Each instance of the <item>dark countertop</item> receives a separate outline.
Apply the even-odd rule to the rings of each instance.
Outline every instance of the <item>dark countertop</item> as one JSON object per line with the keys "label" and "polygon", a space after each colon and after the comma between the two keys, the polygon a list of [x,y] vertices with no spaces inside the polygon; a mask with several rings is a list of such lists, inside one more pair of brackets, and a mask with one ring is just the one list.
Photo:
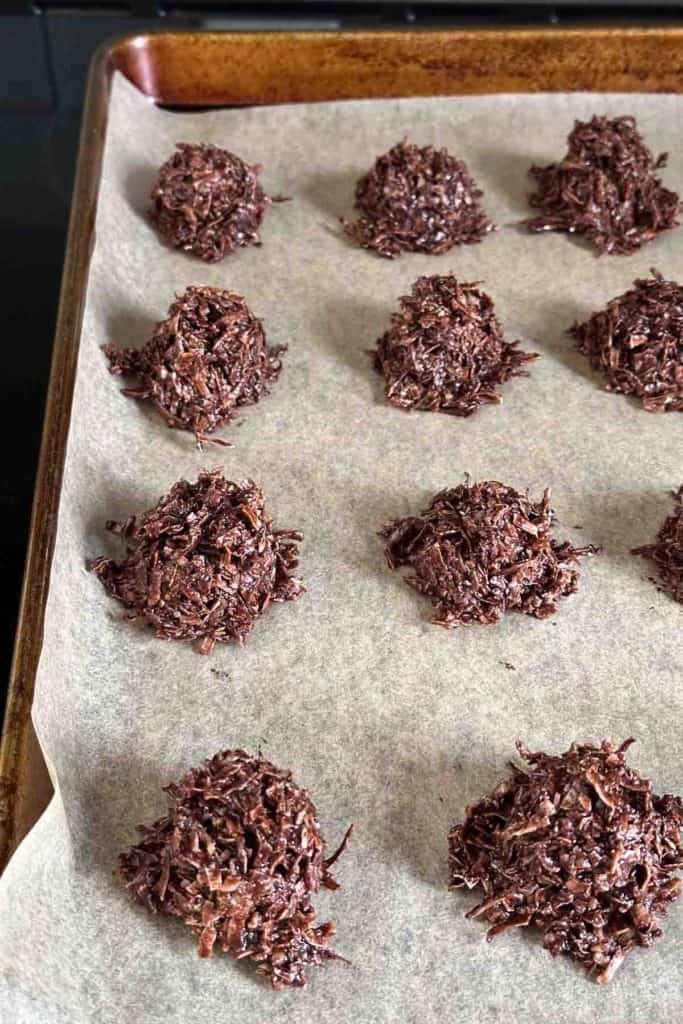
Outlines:
{"label": "dark countertop", "polygon": [[10,1],[0,9],[0,236],[3,242],[0,294],[5,331],[4,375],[6,420],[11,428],[5,486],[0,489],[0,581],[0,722],[3,714],[13,646],[49,371],[85,85],[91,57],[101,42],[115,36],[156,27],[181,27],[202,22],[195,17],[151,19],[154,3],[138,5],[139,9],[112,11],[104,4],[86,4],[70,10],[47,3],[37,6],[25,0]]}
{"label": "dark countertop", "polygon": [[5,484],[0,490],[0,568],[1,572],[0,707],[2,711],[10,666],[29,523],[35,472],[38,455],[59,288],[80,115],[77,110],[59,114],[0,113],[0,236],[3,240],[1,286],[5,342],[4,378],[5,386],[5,422],[8,429]]}

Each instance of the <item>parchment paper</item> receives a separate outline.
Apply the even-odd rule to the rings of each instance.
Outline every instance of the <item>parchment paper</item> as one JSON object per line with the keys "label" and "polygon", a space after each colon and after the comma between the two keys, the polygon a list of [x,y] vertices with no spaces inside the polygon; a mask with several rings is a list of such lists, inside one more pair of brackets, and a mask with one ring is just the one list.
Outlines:
{"label": "parchment paper", "polygon": [[[563,331],[655,267],[683,280],[683,227],[628,258],[595,258],[591,249],[562,235],[528,236],[513,225],[527,215],[527,166],[561,157],[573,119],[597,112],[636,114],[650,146],[671,152],[665,182],[683,187],[683,98],[669,96],[510,96],[325,104],[186,114],[159,111],[119,77],[114,87],[34,718],[57,792],[50,808],[17,852],[0,885],[0,1017],[8,1024],[219,1021],[223,1024],[431,1024],[440,1020],[628,1024],[675,1020],[682,1009],[683,904],[674,905],[655,951],[633,953],[609,987],[598,987],[566,957],[553,961],[534,935],[517,929],[487,945],[483,924],[462,917],[477,897],[447,892],[446,830],[503,776],[517,736],[534,748],[560,752],[574,740],[637,737],[631,760],[663,791],[683,793],[680,607],[648,582],[649,564],[628,554],[633,545],[651,540],[671,507],[669,492],[683,479],[681,416],[646,414],[634,400],[608,394]],[[337,949],[353,962],[311,970],[308,989],[277,994],[223,954],[201,962],[192,933],[176,920],[155,919],[131,902],[113,875],[117,854],[135,838],[135,826],[165,812],[162,786],[219,749],[234,746],[261,751],[310,788],[331,848],[353,820],[356,836],[335,871],[344,888],[318,898],[319,915],[338,921]],[[208,659],[123,621],[121,608],[85,570],[86,558],[121,549],[104,531],[105,520],[148,508],[177,480],[219,463],[233,480],[251,476],[264,487],[277,525],[302,529],[305,599],[269,610],[244,650],[221,647]],[[376,530],[388,519],[422,509],[434,491],[458,483],[465,471],[540,493],[551,484],[560,537],[603,546],[603,556],[584,564],[580,590],[547,622],[512,614],[495,627],[446,631],[429,624],[431,607],[386,568]],[[283,372],[270,397],[245,412],[241,426],[223,431],[235,447],[198,454],[189,435],[167,429],[148,406],[123,398],[98,346],[108,339],[137,346],[187,284],[217,284],[243,293],[265,324],[271,343],[289,343]],[[482,280],[495,299],[507,336],[542,354],[530,377],[504,386],[504,403],[466,420],[389,408],[366,354],[417,275],[452,271],[466,280]],[[483,242],[440,257],[409,255],[388,262],[346,242],[335,218],[350,211],[354,183],[375,157],[403,136],[464,155],[501,230]],[[295,198],[267,213],[262,243],[210,267],[161,245],[144,213],[154,173],[178,140],[214,141],[263,166],[266,188]]]}

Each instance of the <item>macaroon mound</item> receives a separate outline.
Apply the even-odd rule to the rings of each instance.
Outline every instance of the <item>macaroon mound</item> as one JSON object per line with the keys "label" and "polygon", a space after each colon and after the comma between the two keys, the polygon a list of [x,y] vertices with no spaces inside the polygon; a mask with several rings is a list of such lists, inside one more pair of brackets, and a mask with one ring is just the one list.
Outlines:
{"label": "macaroon mound", "polygon": [[[287,346],[268,347],[262,322],[253,315],[243,297],[220,288],[189,286],[170,306],[166,320],[159,323],[143,348],[116,350],[112,343],[104,346],[112,374],[139,378],[139,384],[121,390],[127,397],[151,400],[168,426],[191,431],[201,446],[217,428],[235,418],[239,407],[257,403],[278,378]],[[227,443],[213,439],[212,444]]]}
{"label": "macaroon mound", "polygon": [[172,800],[166,815],[148,827],[140,826],[141,841],[119,857],[119,871],[132,897],[152,912],[181,917],[199,939],[198,956],[210,957],[215,946],[238,959],[250,959],[276,989],[306,984],[305,967],[340,957],[328,945],[335,928],[333,921],[316,925],[311,896],[321,888],[339,888],[329,869],[346,846],[351,830],[334,856],[324,859],[325,842],[317,818],[317,811],[307,791],[294,783],[290,772],[281,770],[263,758],[250,756],[242,750],[225,750],[195,769],[188,771],[179,783],[165,787]]}
{"label": "macaroon mound", "polygon": [[404,140],[377,159],[371,169],[358,181],[355,192],[355,206],[362,215],[356,222],[341,220],[346,234],[360,245],[388,258],[396,258],[404,251],[440,254],[457,245],[481,241],[494,227],[480,204],[482,193],[475,184],[464,161],[450,155],[445,148],[438,150],[431,146],[419,147]]}
{"label": "macaroon mound", "polygon": [[634,740],[629,739],[616,748],[606,739],[598,746],[574,743],[562,756],[531,752],[516,743],[525,767],[511,764],[512,776],[467,809],[464,823],[454,826],[449,835],[450,887],[481,888],[484,900],[465,915],[469,918],[483,917],[489,924],[488,941],[511,927],[536,927],[543,932],[543,945],[554,956],[564,952],[579,962],[600,984],[609,982],[631,949],[650,946],[662,935],[662,921],[669,903],[678,898],[683,857],[683,802],[678,797],[654,795],[651,782],[626,764],[625,752]]}
{"label": "macaroon mound", "polygon": [[468,418],[483,404],[502,402],[497,387],[514,376],[528,376],[524,365],[538,356],[518,349],[518,341],[506,343],[491,298],[474,283],[459,282],[454,276],[420,277],[412,287],[411,294],[400,299],[400,310],[392,316],[390,329],[378,340],[376,349],[371,352],[375,369],[384,376],[386,401],[402,409],[423,409]]}
{"label": "macaroon mound", "polygon": [[304,585],[290,575],[298,565],[298,545],[303,536],[295,530],[273,530],[262,490],[252,481],[234,483],[225,479],[221,469],[201,473],[196,483],[179,480],[154,508],[120,523],[109,521],[106,528],[125,540],[129,555],[120,562],[102,556],[88,565],[111,595],[128,608],[128,618],[152,625],[158,639],[192,642],[199,654],[209,654],[216,643],[244,643],[258,618],[274,603],[295,600],[304,594]]}
{"label": "macaroon mound", "polygon": [[558,600],[577,591],[579,575],[577,565],[579,557],[597,552],[592,546],[576,549],[567,541],[559,542],[552,537],[553,516],[548,489],[539,503],[496,480],[470,484],[467,479],[464,484],[438,493],[421,515],[407,517],[387,523],[379,533],[385,542],[385,554],[390,568],[409,567],[413,572],[405,581],[420,593],[430,598],[436,609],[433,623],[449,628],[471,623],[494,624],[505,612],[518,611],[542,619],[556,613]]}
{"label": "macaroon mound", "polygon": [[593,116],[589,122],[577,121],[568,137],[568,151],[561,163],[531,167],[530,173],[537,183],[537,190],[530,198],[530,205],[541,212],[527,223],[531,232],[558,231],[581,234],[597,248],[599,254],[631,254],[662,232],[677,226],[680,203],[678,194],[664,187],[656,172],[667,164],[667,153],[655,158],[638,131],[635,117],[623,116],[611,119],[605,116]]}
{"label": "macaroon mound", "polygon": [[273,199],[265,194],[259,181],[261,165],[248,165],[239,157],[220,147],[210,144],[178,143],[175,151],[162,166],[151,194],[153,203],[152,217],[163,240],[172,247],[187,251],[207,262],[216,262],[231,254],[239,247],[261,242],[259,231],[266,210]]}
{"label": "macaroon mound", "polygon": [[610,301],[605,309],[595,313],[584,323],[575,323],[569,330],[576,340],[578,350],[588,358],[591,366],[606,377],[606,390],[638,397],[647,412],[683,411],[683,288],[677,282],[664,280],[661,274],[653,270],[651,278],[635,280],[633,289]]}

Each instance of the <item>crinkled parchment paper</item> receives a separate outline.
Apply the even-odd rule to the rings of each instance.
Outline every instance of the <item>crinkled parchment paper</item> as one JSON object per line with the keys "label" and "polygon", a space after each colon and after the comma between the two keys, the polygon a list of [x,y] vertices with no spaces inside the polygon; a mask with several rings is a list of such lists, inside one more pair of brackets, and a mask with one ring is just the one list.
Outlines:
{"label": "crinkled parchment paper", "polygon": [[[11,861],[0,886],[0,1017],[8,1024],[206,1022],[229,1024],[434,1024],[441,1020],[620,1024],[674,1020],[682,1009],[683,904],[672,906],[664,939],[651,952],[634,952],[608,988],[598,987],[566,957],[553,962],[534,935],[517,929],[487,945],[483,923],[463,919],[475,897],[447,892],[446,832],[472,801],[503,777],[517,736],[533,747],[560,752],[574,740],[637,737],[631,761],[654,780],[658,791],[682,792],[681,608],[648,581],[649,566],[628,550],[653,538],[683,477],[681,415],[647,415],[635,400],[608,394],[563,332],[654,267],[683,280],[683,227],[628,258],[595,258],[591,249],[565,235],[529,236],[515,226],[526,215],[527,166],[560,158],[573,120],[596,112],[635,113],[652,148],[671,152],[665,183],[683,188],[683,97],[540,95],[322,104],[184,114],[160,111],[119,78],[114,87],[34,718],[57,791],[53,803]],[[117,854],[134,839],[136,824],[164,813],[162,786],[220,748],[260,749],[310,789],[331,847],[355,821],[355,839],[335,870],[344,888],[318,899],[320,916],[338,921],[337,949],[353,962],[311,970],[308,989],[277,994],[225,955],[199,961],[193,935],[178,921],[153,918],[131,902],[113,876]],[[103,523],[151,506],[176,479],[220,463],[233,480],[253,476],[264,488],[277,525],[303,530],[302,573],[309,591],[301,602],[275,607],[259,622],[246,649],[222,647],[207,659],[124,621],[121,608],[85,570],[86,558],[119,550]],[[547,622],[512,614],[497,626],[447,631],[429,624],[431,607],[386,568],[376,531],[385,520],[422,509],[432,492],[460,481],[465,471],[540,493],[550,484],[560,537],[603,546],[602,556],[584,563],[580,590]],[[99,348],[102,342],[141,345],[176,293],[189,284],[219,285],[241,292],[265,324],[270,342],[289,344],[283,372],[271,395],[223,432],[235,447],[196,452],[191,436],[168,430],[148,406],[123,398]],[[366,354],[417,275],[449,272],[486,283],[509,337],[542,354],[528,378],[504,386],[504,403],[466,420],[389,408]],[[337,215],[350,212],[354,183],[375,157],[402,137],[443,146],[466,159],[501,230],[481,243],[438,257],[406,255],[391,263],[352,246],[339,230]],[[155,171],[177,141],[213,141],[263,165],[267,191],[294,196],[267,213],[262,243],[210,267],[160,244],[144,212]]]}

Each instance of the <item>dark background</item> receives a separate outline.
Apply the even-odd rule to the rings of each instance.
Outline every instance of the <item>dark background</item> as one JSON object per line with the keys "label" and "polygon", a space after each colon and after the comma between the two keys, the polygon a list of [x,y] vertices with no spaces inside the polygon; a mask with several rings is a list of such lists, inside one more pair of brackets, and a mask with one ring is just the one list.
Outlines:
{"label": "dark background", "polygon": [[114,35],[158,28],[201,27],[219,29],[326,28],[459,25],[481,23],[683,22],[683,3],[548,3],[531,0],[527,3],[285,3],[197,3],[161,4],[142,0],[114,3],[39,4],[6,2],[0,6],[0,307],[4,327],[2,343],[2,372],[6,471],[0,498],[0,714],[1,717],[11,657],[50,359],[87,67],[95,47]]}

